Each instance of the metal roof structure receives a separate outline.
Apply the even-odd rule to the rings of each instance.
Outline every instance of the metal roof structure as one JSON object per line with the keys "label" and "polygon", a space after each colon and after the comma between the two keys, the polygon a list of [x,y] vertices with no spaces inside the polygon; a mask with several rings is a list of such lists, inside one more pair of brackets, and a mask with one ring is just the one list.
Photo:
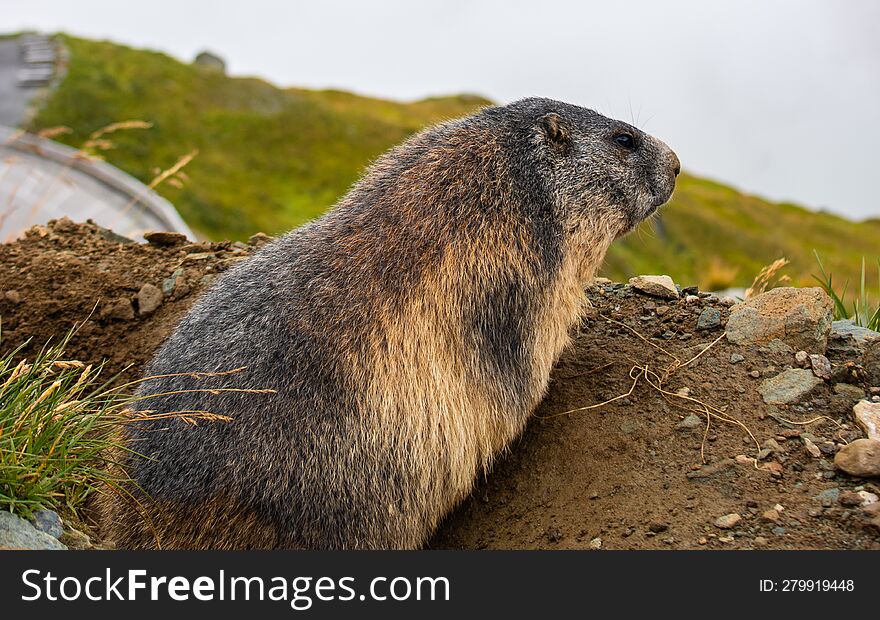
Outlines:
{"label": "metal roof structure", "polygon": [[172,204],[138,180],[104,161],[86,158],[80,151],[53,141],[6,127],[0,126],[0,242],[8,242],[20,236],[29,227],[65,216],[75,221],[91,220],[124,236],[139,240],[146,231],[175,231],[196,238]]}

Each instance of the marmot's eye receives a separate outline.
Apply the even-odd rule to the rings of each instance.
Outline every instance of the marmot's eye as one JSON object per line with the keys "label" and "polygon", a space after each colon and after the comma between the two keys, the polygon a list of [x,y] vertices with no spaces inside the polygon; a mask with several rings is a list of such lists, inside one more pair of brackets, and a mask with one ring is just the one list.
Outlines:
{"label": "marmot's eye", "polygon": [[635,148],[635,139],[631,134],[627,133],[621,133],[614,136],[613,139],[617,144],[627,149],[632,150]]}

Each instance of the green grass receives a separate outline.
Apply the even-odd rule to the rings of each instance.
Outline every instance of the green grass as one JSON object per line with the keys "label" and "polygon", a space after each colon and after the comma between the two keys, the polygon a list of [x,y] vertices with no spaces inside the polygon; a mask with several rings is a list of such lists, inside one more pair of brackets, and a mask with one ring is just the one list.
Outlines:
{"label": "green grass", "polygon": [[[200,154],[184,169],[189,179],[181,188],[169,182],[158,188],[201,235],[211,239],[244,239],[257,230],[278,235],[322,213],[346,192],[368,164],[382,152],[428,124],[474,111],[489,101],[470,95],[434,98],[410,103],[394,102],[342,92],[279,88],[258,79],[232,78],[185,63],[160,53],[133,49],[111,43],[63,37],[72,54],[67,77],[39,110],[30,129],[67,125],[73,133],[56,138],[79,147],[91,132],[112,122],[137,119],[153,122],[153,129],[114,134],[116,148],[103,152],[109,161],[146,182],[195,148]],[[812,284],[814,249],[839,278],[857,280],[860,256],[876,254],[880,220],[858,223],[827,213],[811,212],[796,205],[773,203],[712,181],[683,173],[671,204],[662,209],[660,217],[613,246],[602,274],[619,280],[640,273],[667,273],[684,285],[698,284],[703,288],[747,287],[762,267],[783,256],[790,260],[787,271],[796,285]],[[878,290],[868,283],[867,295],[876,295]]]}
{"label": "green grass", "polygon": [[[860,275],[858,287],[853,290],[854,295],[852,301],[848,306],[847,299],[850,283],[847,279],[840,291],[834,285],[833,275],[827,271],[817,252],[815,256],[821,275],[813,275],[815,279],[831,298],[834,303],[834,320],[851,319],[857,325],[880,332],[880,303],[870,303],[866,285],[866,261],[862,256]],[[878,283],[880,283],[880,258],[877,262],[878,272]]]}
{"label": "green grass", "polygon": [[114,434],[123,418],[123,409],[131,400],[120,390],[110,389],[100,378],[100,367],[91,367],[64,357],[65,338],[59,345],[45,347],[33,360],[16,360],[20,348],[0,359],[0,509],[26,515],[40,508],[50,508],[67,515],[75,515],[90,494],[105,485],[116,485],[118,481],[106,469],[105,457],[115,445]]}

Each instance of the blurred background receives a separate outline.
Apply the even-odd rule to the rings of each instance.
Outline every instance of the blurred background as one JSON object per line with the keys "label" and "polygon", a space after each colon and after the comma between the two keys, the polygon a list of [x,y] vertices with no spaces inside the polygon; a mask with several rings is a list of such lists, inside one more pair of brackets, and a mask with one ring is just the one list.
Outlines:
{"label": "blurred background", "polygon": [[869,292],[878,290],[880,202],[873,188],[880,131],[880,40],[875,36],[880,10],[878,2],[630,0],[624,2],[502,1],[389,2],[155,2],[130,5],[95,0],[5,2],[0,55],[0,125],[5,126],[0,174],[0,242],[16,238],[26,227],[66,213],[75,220],[90,218],[133,238],[150,229],[178,230],[206,239],[245,239],[258,230],[276,235],[317,216],[332,205],[377,155],[425,125],[526,96],[556,97],[630,122],[666,141],[679,155],[685,170],[673,201],[659,216],[613,248],[603,273],[618,280],[639,273],[669,273],[678,281],[711,290],[744,289],[763,266],[783,257],[790,261],[785,272],[797,283],[808,284],[820,271],[815,254],[839,282],[860,280],[864,258]]}

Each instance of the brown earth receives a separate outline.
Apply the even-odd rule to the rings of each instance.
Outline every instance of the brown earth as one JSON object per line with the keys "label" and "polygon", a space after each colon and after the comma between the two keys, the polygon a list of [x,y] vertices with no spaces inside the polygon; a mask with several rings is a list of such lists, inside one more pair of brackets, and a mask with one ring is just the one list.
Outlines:
{"label": "brown earth", "polygon": [[[429,545],[436,548],[592,548],[629,549],[660,548],[795,548],[880,549],[880,535],[853,500],[853,490],[880,493],[879,485],[834,471],[833,453],[844,443],[862,436],[851,420],[856,392],[835,393],[829,381],[817,388],[805,403],[791,406],[766,406],[756,390],[761,380],[795,365],[793,351],[778,347],[738,347],[720,338],[730,310],[713,297],[668,302],[649,298],[621,285],[602,285],[587,291],[594,307],[554,372],[549,392],[524,434],[479,482],[474,493],[446,520]],[[63,220],[32,229],[24,240],[0,246],[0,354],[29,341],[22,354],[31,356],[43,343],[81,325],[68,347],[69,357],[93,363],[106,359],[105,371],[132,380],[200,292],[224,269],[252,252],[254,245],[218,243],[135,244],[88,223],[80,225]],[[673,363],[689,361],[714,341],[696,360],[671,372],[662,387],[671,393],[688,387],[690,397],[711,405],[744,426],[713,419],[707,432],[703,414],[697,424],[686,407],[695,403],[660,392],[641,377],[630,394],[603,406],[571,413],[564,412],[624,395],[633,387],[633,367],[644,367],[663,376]],[[146,283],[167,291],[159,308],[145,317],[137,295]],[[698,331],[697,316],[708,306],[721,311],[721,326]],[[738,462],[736,456],[754,457],[771,438],[779,445],[760,461]],[[742,519],[730,530],[717,527],[716,518],[735,512]],[[808,434],[824,453],[813,458],[799,435]],[[846,359],[832,359],[839,372]],[[733,353],[745,358],[733,364]]]}

